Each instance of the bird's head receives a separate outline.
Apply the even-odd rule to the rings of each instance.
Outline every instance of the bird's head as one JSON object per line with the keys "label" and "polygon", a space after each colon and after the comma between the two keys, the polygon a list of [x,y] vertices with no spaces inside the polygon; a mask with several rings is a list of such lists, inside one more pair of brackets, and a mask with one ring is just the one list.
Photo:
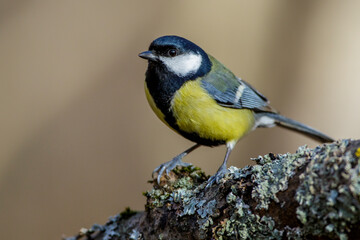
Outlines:
{"label": "bird's head", "polygon": [[173,74],[180,78],[194,78],[202,76],[208,73],[211,68],[211,63],[207,54],[198,46],[192,42],[184,38],[176,36],[163,36],[154,40],[151,44],[148,51],[143,52],[139,54],[139,57],[147,59],[149,63],[149,67],[155,67],[159,73],[168,73]]}

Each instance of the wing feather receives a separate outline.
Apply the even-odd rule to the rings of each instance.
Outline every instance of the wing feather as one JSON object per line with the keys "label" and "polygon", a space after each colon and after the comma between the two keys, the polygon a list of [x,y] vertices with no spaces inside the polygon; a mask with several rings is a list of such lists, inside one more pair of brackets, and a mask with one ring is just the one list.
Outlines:
{"label": "wing feather", "polygon": [[225,107],[242,109],[241,108],[251,109],[257,111],[275,111],[269,106],[269,102],[266,97],[259,92],[249,84],[241,79],[236,77],[233,73],[223,66],[222,64],[212,57],[209,57],[213,64],[211,72],[202,79],[202,87],[207,90],[210,95],[216,100],[218,104]]}

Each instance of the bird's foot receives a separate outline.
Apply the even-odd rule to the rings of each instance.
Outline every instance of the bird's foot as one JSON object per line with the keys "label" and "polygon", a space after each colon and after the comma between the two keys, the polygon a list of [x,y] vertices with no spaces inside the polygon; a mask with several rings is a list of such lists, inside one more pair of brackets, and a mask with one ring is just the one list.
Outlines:
{"label": "bird's foot", "polygon": [[156,174],[157,172],[157,183],[160,184],[160,180],[162,175],[164,172],[164,170],[167,176],[170,172],[170,171],[174,169],[178,166],[188,167],[188,166],[192,165],[191,163],[187,163],[182,161],[182,158],[187,154],[182,153],[174,158],[170,161],[166,162],[155,168],[152,174],[153,177],[155,172]]}
{"label": "bird's foot", "polygon": [[225,175],[228,171],[229,170],[225,167],[227,166],[221,166],[218,171],[217,171],[215,175],[211,176],[208,180],[208,182],[206,186],[206,188],[211,187],[215,182],[217,183],[221,182],[220,181]]}

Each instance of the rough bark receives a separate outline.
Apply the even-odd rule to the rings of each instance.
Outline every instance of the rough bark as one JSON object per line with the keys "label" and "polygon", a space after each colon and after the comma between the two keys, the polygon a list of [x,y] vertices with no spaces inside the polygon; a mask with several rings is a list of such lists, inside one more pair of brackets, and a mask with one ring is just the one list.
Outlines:
{"label": "rough bark", "polygon": [[231,166],[228,174],[222,179],[221,183],[205,188],[207,177],[203,172],[196,168],[184,168],[173,171],[169,176],[163,177],[159,185],[153,180],[153,189],[146,193],[147,200],[145,212],[133,212],[128,209],[112,218],[104,225],[95,225],[88,229],[82,229],[78,235],[68,239],[195,239],[360,239],[360,140],[343,140],[334,143],[321,145],[313,149],[301,147],[293,154],[271,154],[255,159],[256,164],[239,169]]}

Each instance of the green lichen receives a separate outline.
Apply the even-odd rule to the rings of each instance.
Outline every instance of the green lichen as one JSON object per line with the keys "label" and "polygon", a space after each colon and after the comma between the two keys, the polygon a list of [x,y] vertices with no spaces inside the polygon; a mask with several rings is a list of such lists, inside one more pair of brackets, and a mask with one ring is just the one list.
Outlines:
{"label": "green lichen", "polygon": [[142,240],[143,238],[142,234],[136,229],[133,229],[129,237],[130,240]]}
{"label": "green lichen", "polygon": [[265,155],[264,157],[260,156],[252,160],[257,161],[257,165],[253,166],[247,166],[243,168],[230,167],[227,178],[238,180],[251,176],[251,181],[254,185],[252,192],[252,198],[258,203],[255,209],[267,209],[271,201],[280,202],[275,194],[288,188],[288,180],[295,174],[297,169],[305,163],[310,150],[305,146],[299,148],[295,154],[289,154],[291,153],[275,155],[271,154]]}
{"label": "green lichen", "polygon": [[135,229],[128,229],[120,224],[120,222],[123,222],[138,213],[134,211],[128,207],[122,212],[112,217],[110,217],[107,223],[103,225],[98,224],[94,224],[91,228],[87,229],[88,228],[82,228],[77,236],[69,237],[64,240],[74,240],[83,239],[84,236],[87,239],[95,239],[94,235],[98,233],[102,233],[102,239],[106,240],[117,239],[121,239],[122,234],[119,232],[126,232],[124,233],[130,232],[126,239],[141,240],[143,239],[141,233]]}
{"label": "green lichen", "polygon": [[[188,215],[195,215],[199,231],[198,235],[206,238],[210,236],[215,239],[293,239],[297,240],[304,239],[309,235],[327,236],[331,238],[347,239],[347,234],[352,225],[360,219],[360,190],[359,163],[360,159],[357,155],[357,151],[346,151],[350,141],[345,140],[337,143],[320,146],[314,149],[309,149],[305,146],[299,148],[295,154],[283,154],[279,155],[269,154],[263,157],[256,158],[257,165],[242,168],[230,167],[229,173],[221,180],[222,184],[236,179],[238,184],[230,186],[229,191],[225,197],[227,213],[221,212],[220,207],[224,207],[224,202],[220,203],[215,200],[217,196],[209,197],[209,191],[204,191],[206,183],[206,175],[198,169],[190,168],[180,168],[173,172],[177,177],[167,182],[162,186],[157,186],[145,194],[148,198],[148,207],[152,208],[166,206],[176,203],[183,207],[176,213],[179,218]],[[266,214],[270,203],[274,202],[282,206],[277,196],[279,192],[284,191],[288,188],[289,180],[300,170],[305,172],[301,175],[299,186],[296,193],[296,201],[300,204],[296,211],[296,216],[303,225],[296,227],[282,226],[281,228],[275,224],[275,220]],[[251,182],[251,198],[256,203],[252,208],[244,202],[241,182],[247,183]]]}
{"label": "green lichen", "polygon": [[173,180],[166,181],[166,185],[156,187],[151,190],[144,193],[148,200],[147,207],[151,209],[152,208],[156,208],[164,206],[166,204],[187,202],[190,201],[191,196],[194,194],[194,190],[200,183],[204,182],[207,178],[206,174],[199,168],[191,166],[187,167],[179,168],[174,169],[172,173],[174,174]]}
{"label": "green lichen", "polygon": [[[237,238],[244,239],[281,239],[285,237],[289,239],[302,239],[309,234],[333,237],[341,239],[347,239],[347,232],[350,228],[360,217],[360,177],[358,164],[360,160],[353,157],[357,154],[349,152],[344,154],[349,141],[345,140],[339,143],[320,146],[313,150],[306,147],[300,147],[295,154],[275,155],[271,154],[255,159],[258,165],[241,169],[230,167],[230,172],[225,179],[241,179],[251,176],[251,180],[254,184],[251,197],[258,203],[255,209],[267,209],[271,201],[279,202],[276,196],[277,192],[287,190],[289,179],[295,174],[299,167],[305,166],[310,158],[315,158],[311,162],[303,176],[308,175],[307,179],[302,178],[304,182],[296,193],[300,206],[297,210],[297,216],[304,226],[293,228],[286,226],[282,229],[277,229],[273,220],[266,216],[261,217],[250,211],[249,207],[237,195],[236,188],[232,188],[233,192],[227,195],[226,200],[228,204],[235,204],[236,211],[213,228],[213,236],[217,239]],[[338,184],[330,184],[330,189],[318,189],[322,185],[327,186],[330,181]],[[318,171],[326,172],[325,177],[318,175]],[[301,203],[307,203],[304,211]],[[338,164],[329,164],[329,157],[331,162],[335,162]],[[318,195],[319,190],[322,196]]]}
{"label": "green lichen", "polygon": [[303,165],[310,150],[304,146],[299,148],[295,154],[289,154],[291,153],[277,155],[276,157],[272,154],[265,155],[264,157],[259,156],[257,159],[253,159],[259,164],[254,166],[253,165],[251,178],[254,185],[252,192],[252,197],[258,202],[257,209],[268,209],[269,204],[272,200],[279,204],[279,200],[276,195],[278,192],[286,190],[288,187],[288,181],[292,178],[296,171],[298,167]]}
{"label": "green lichen", "polygon": [[198,195],[199,189],[205,186],[201,186],[194,191],[187,191],[181,195],[180,202],[183,207],[183,211],[178,215],[181,216],[197,214],[198,221],[197,221],[200,227],[201,233],[199,234],[204,234],[213,223],[213,217],[217,217],[219,215],[219,211],[217,207],[217,203],[215,199],[205,200],[203,199],[203,195]]}
{"label": "green lichen", "polygon": [[220,222],[217,226],[213,228],[213,237],[220,240],[223,239],[282,239],[284,232],[275,228],[275,224],[274,220],[270,217],[265,216],[261,217],[258,215],[251,212],[250,208],[241,198],[237,197],[235,200],[232,196],[228,197],[229,203],[233,205],[234,212],[227,218]]}
{"label": "green lichen", "polygon": [[209,176],[208,176],[198,167],[190,165],[190,166],[178,168],[176,168],[172,171],[178,176],[189,176],[191,179],[193,185],[198,185],[205,181]]}
{"label": "green lichen", "polygon": [[146,207],[151,208],[156,208],[164,206],[164,204],[168,201],[170,197],[170,193],[167,192],[163,189],[157,189],[153,188],[152,190],[148,191],[144,194],[147,198],[151,199],[151,202],[146,205]]}
{"label": "green lichen", "polygon": [[347,239],[347,234],[353,224],[359,221],[360,217],[360,169],[359,167],[360,159],[355,157],[351,151],[345,152],[349,144],[349,140],[344,140],[335,144],[324,145],[318,147],[313,151],[312,156],[313,160],[308,164],[305,171],[300,177],[302,183],[298,189],[296,195],[296,199],[299,204],[296,212],[298,218],[304,226],[302,229],[305,235],[310,233],[313,235],[324,235],[332,238]]}
{"label": "green lichen", "polygon": [[302,240],[305,239],[303,235],[303,233],[300,227],[294,227],[292,228],[288,226],[285,226],[283,230],[284,230],[284,234],[285,232],[287,233],[283,236],[287,238],[286,239],[298,240]]}

